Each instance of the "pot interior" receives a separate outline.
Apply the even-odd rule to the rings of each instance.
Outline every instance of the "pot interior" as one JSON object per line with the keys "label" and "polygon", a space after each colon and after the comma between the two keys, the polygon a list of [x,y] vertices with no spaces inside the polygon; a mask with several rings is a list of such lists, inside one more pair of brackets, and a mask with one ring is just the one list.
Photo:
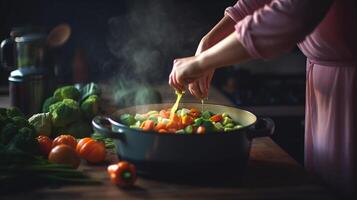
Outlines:
{"label": "pot interior", "polygon": [[[239,123],[244,126],[244,127],[253,125],[256,122],[257,118],[254,114],[248,111],[241,109],[233,107],[221,105],[211,104],[204,104],[202,109],[215,113],[226,113],[230,115],[233,120]],[[119,118],[119,116],[126,113],[134,115],[137,113],[141,113],[139,114],[145,113],[149,111],[155,110],[159,111],[162,109],[167,109],[172,107],[174,105],[171,103],[166,103],[162,104],[156,104],[140,105],[121,109],[115,112],[112,117],[113,120],[120,123]],[[185,108],[189,109],[194,108],[201,110],[202,106],[202,104],[198,103],[180,103],[179,108]]]}

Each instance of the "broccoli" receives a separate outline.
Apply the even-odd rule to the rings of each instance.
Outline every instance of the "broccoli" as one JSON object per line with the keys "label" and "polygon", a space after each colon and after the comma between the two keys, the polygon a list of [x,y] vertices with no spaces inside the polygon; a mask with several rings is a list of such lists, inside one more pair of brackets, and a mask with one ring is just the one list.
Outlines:
{"label": "broccoli", "polygon": [[19,129],[17,134],[12,138],[8,145],[9,145],[9,149],[19,149],[25,152],[34,153],[32,154],[38,153],[39,147],[38,140],[37,142],[36,136],[37,136],[35,132],[30,128],[26,127],[22,127],[24,128]]}
{"label": "broccoli", "polygon": [[54,104],[50,106],[50,112],[52,116],[52,118],[51,116],[53,126],[58,127],[64,127],[69,124],[79,119],[80,119],[81,113],[79,106],[77,102],[71,99],[65,99],[61,101]]}
{"label": "broccoli", "polygon": [[88,137],[93,133],[92,128],[88,122],[81,120],[79,120],[67,126],[68,127],[60,128],[57,133],[58,134],[69,134],[75,137],[76,138],[81,138]]}
{"label": "broccoli", "polygon": [[51,136],[52,130],[51,114],[49,113],[38,113],[29,118],[28,122],[34,127],[37,133],[42,135]]}
{"label": "broccoli", "polygon": [[7,115],[10,119],[11,118],[18,116],[25,118],[25,115],[16,107],[10,107],[12,108],[8,108],[7,111]]}
{"label": "broccoli", "polygon": [[80,96],[80,93],[78,89],[73,86],[63,86],[65,87],[58,88],[54,93],[54,97],[60,100],[66,99],[79,100]]}
{"label": "broccoli", "polygon": [[86,100],[85,99],[88,97],[94,95],[100,96],[101,92],[101,90],[99,86],[97,84],[93,83],[89,83],[87,84],[80,89],[80,96],[81,94],[80,101]]}
{"label": "broccoli", "polygon": [[5,145],[9,143],[11,140],[17,133],[18,128],[17,127],[14,122],[11,122],[6,124],[1,128],[0,137],[0,143]]}
{"label": "broccoli", "polygon": [[134,124],[135,124],[136,121],[133,115],[129,114],[122,114],[120,117],[120,121],[124,124],[128,126],[130,126]]}
{"label": "broccoli", "polygon": [[83,101],[80,107],[82,112],[87,119],[92,119],[98,112],[99,103],[98,102],[98,96],[96,95],[91,95]]}
{"label": "broccoli", "polygon": [[55,97],[51,97],[47,98],[44,102],[44,103],[42,107],[42,112],[45,113],[49,112],[49,107],[54,104],[60,101],[61,100]]}

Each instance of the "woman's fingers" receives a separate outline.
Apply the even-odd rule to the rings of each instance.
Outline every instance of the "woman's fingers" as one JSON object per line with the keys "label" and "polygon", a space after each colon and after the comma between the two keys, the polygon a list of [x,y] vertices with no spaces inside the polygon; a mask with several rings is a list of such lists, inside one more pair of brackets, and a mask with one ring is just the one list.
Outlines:
{"label": "woman's fingers", "polygon": [[201,93],[198,85],[198,81],[196,81],[190,84],[189,85],[190,93],[194,96],[199,99],[201,99],[202,93]]}

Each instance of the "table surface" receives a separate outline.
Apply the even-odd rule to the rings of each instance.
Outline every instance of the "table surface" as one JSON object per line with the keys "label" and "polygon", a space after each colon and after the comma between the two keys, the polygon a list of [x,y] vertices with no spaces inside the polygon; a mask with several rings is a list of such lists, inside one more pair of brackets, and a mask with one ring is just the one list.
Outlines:
{"label": "table surface", "polygon": [[[0,197],[0,199],[107,199],[111,198],[132,199],[238,199],[333,199],[333,197],[327,189],[322,186],[317,179],[305,171],[303,167],[294,160],[274,142],[269,137],[257,138],[253,140],[250,156],[247,169],[240,176],[235,176],[230,179],[217,181],[213,179],[209,181],[193,183],[189,182],[155,180],[142,177],[139,177],[134,188],[126,189],[119,188],[109,182],[109,178],[106,172],[106,166],[89,166],[83,163],[79,168],[94,179],[98,180],[102,183],[98,185],[65,186],[57,188],[43,188],[27,192]],[[211,94],[216,98],[211,98],[210,102],[224,104],[230,103],[213,89]],[[8,97],[1,96],[0,101],[0,106],[8,106]],[[163,99],[166,102],[172,99]],[[170,91],[165,89],[159,91]],[[171,95],[161,95],[165,97]]]}

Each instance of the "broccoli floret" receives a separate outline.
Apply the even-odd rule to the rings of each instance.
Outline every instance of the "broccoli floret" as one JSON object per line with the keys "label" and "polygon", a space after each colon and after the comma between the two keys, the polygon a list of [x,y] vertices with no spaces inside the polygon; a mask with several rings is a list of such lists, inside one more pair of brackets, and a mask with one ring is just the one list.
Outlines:
{"label": "broccoli floret", "polygon": [[12,122],[5,124],[2,128],[0,134],[0,143],[5,145],[8,144],[17,133],[18,128],[17,127],[14,122]]}
{"label": "broccoli floret", "polygon": [[83,101],[83,102],[80,107],[82,112],[87,119],[92,119],[98,112],[99,107],[98,96],[96,95],[92,95]]}
{"label": "broccoli floret", "polygon": [[92,133],[93,132],[90,123],[82,120],[78,120],[80,121],[77,121],[64,128],[59,129],[58,131],[58,135],[64,134],[68,134],[73,136],[76,138],[80,138],[89,137]]}
{"label": "broccoli floret", "polygon": [[10,107],[12,108],[8,108],[7,111],[7,115],[10,119],[11,118],[18,116],[25,118],[25,115],[16,107]]}
{"label": "broccoli floret", "polygon": [[73,86],[63,86],[65,87],[58,88],[54,93],[54,97],[60,100],[66,99],[79,100],[80,96],[80,93],[78,89]]}
{"label": "broccoli floret", "polygon": [[28,122],[34,127],[37,133],[42,135],[51,136],[52,130],[51,114],[49,113],[38,113],[29,118]]}
{"label": "broccoli floret", "polygon": [[60,102],[57,103],[50,106],[50,111],[52,118],[51,116],[53,126],[58,127],[64,127],[69,124],[79,119],[80,119],[81,113],[79,106],[77,102],[71,99],[65,99]]}
{"label": "broccoli floret", "polygon": [[99,86],[97,84],[93,83],[89,83],[87,84],[80,89],[80,96],[81,94],[80,101],[86,100],[85,99],[88,97],[94,95],[100,96],[101,92],[101,90]]}
{"label": "broccoli floret", "polygon": [[9,143],[9,149],[19,149],[25,152],[34,153],[38,153],[39,148],[37,139],[36,138],[37,135],[36,134],[33,129],[26,127],[22,127],[24,128],[19,129],[17,134],[13,137]]}
{"label": "broccoli floret", "polygon": [[124,124],[128,126],[130,126],[134,124],[135,124],[136,121],[133,115],[129,114],[122,114],[120,117],[120,121]]}
{"label": "broccoli floret", "polygon": [[49,107],[54,104],[60,101],[61,100],[55,97],[50,97],[46,99],[44,103],[42,108],[42,112],[45,113],[49,112]]}

